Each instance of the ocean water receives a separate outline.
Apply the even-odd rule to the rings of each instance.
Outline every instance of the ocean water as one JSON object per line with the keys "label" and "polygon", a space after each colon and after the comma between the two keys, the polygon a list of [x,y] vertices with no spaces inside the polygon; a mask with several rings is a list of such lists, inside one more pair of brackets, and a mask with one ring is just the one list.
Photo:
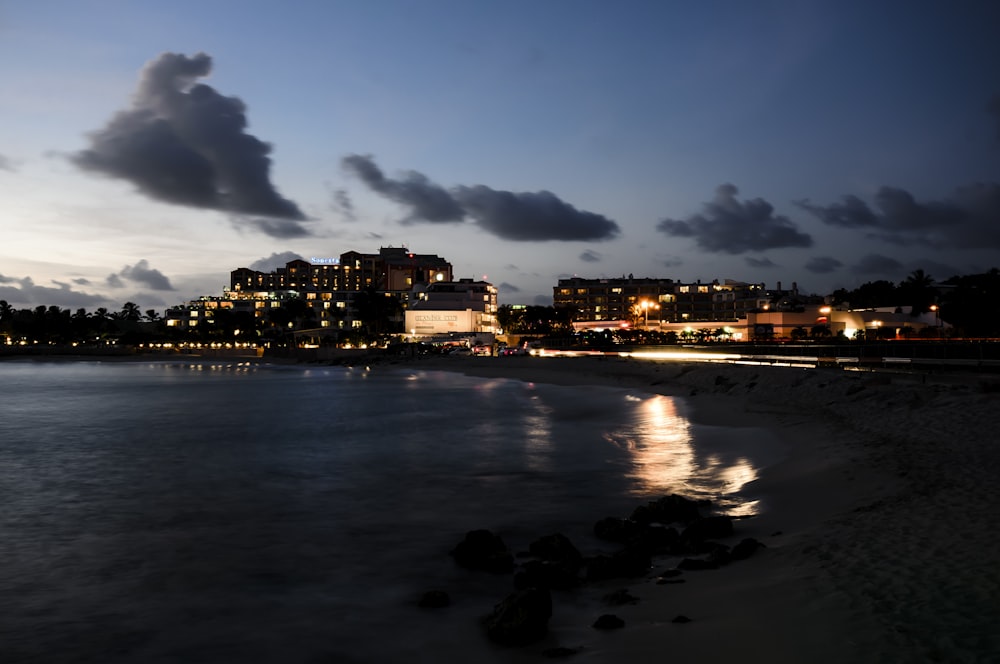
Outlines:
{"label": "ocean water", "polygon": [[[587,554],[607,549],[589,535],[593,523],[604,516],[627,516],[635,506],[669,492],[713,498],[735,511],[752,512],[756,507],[739,490],[781,452],[765,431],[693,425],[681,400],[615,388],[553,386],[421,370],[419,366],[394,368],[276,366],[235,362],[52,362],[0,362],[0,662],[212,662],[514,662],[520,653],[488,644],[477,621],[511,590],[510,579],[457,569],[447,552],[471,529],[490,528],[518,551],[542,535],[563,531]],[[576,623],[594,609],[585,593],[558,598],[550,646],[573,638]],[[431,588],[448,591],[454,603],[444,610],[419,609],[417,599]]]}

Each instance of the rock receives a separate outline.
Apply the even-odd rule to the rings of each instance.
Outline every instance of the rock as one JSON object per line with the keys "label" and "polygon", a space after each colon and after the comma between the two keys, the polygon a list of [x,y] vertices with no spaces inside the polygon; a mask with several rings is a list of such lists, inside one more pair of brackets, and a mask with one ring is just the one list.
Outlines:
{"label": "rock", "polygon": [[765,546],[757,540],[753,538],[745,538],[733,547],[730,553],[732,560],[743,560],[753,555],[757,549]]}
{"label": "rock", "polygon": [[482,570],[497,573],[510,573],[514,567],[513,556],[500,537],[487,530],[482,529],[468,532],[463,540],[450,552],[457,564],[468,569]]}
{"label": "rock", "polygon": [[674,494],[669,494],[635,509],[631,517],[633,521],[640,523],[659,523],[663,524],[678,523],[688,523],[701,518],[700,510],[711,506],[711,501],[698,501]]}
{"label": "rock", "polygon": [[602,540],[607,541],[622,543],[635,539],[642,527],[632,520],[613,517],[607,517],[595,523],[593,530],[595,536]]}
{"label": "rock", "polygon": [[604,614],[599,617],[592,626],[595,628],[605,630],[618,629],[622,628],[626,625],[623,620],[617,616],[612,614]]}
{"label": "rock", "polygon": [[603,600],[606,604],[613,606],[620,606],[628,604],[635,604],[640,600],[633,595],[626,589],[620,589],[604,595]]}
{"label": "rock", "polygon": [[540,588],[527,588],[513,593],[496,605],[493,611],[484,621],[488,637],[494,642],[504,645],[520,646],[537,642],[545,636],[552,611],[551,595],[548,590]]}
{"label": "rock", "polygon": [[529,545],[529,554],[548,562],[571,562],[579,565],[582,560],[582,556],[579,551],[566,536],[560,533],[556,533],[537,539]]}
{"label": "rock", "polygon": [[732,519],[727,516],[712,516],[698,519],[685,528],[681,535],[681,540],[692,546],[696,546],[706,540],[724,538],[733,534],[733,528]]}
{"label": "rock", "polygon": [[450,605],[450,597],[446,592],[438,590],[432,590],[424,593],[419,602],[419,606],[423,608],[442,608]]}

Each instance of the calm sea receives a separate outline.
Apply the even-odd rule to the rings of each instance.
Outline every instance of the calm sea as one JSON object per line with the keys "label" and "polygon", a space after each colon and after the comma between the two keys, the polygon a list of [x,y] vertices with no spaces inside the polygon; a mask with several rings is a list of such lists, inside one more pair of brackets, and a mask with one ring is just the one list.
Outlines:
{"label": "calm sea", "polygon": [[[510,590],[510,579],[460,570],[447,553],[472,528],[492,528],[516,551],[545,533],[564,532],[587,553],[602,549],[590,536],[592,523],[603,516],[627,516],[636,505],[668,492],[715,498],[744,511],[754,510],[737,492],[763,464],[777,460],[778,446],[763,432],[691,425],[683,401],[615,388],[563,387],[411,369],[275,366],[238,362],[4,362],[0,372],[0,662],[78,662],[507,662],[517,654],[486,643],[477,620]],[[572,638],[576,615],[600,614],[581,596],[558,599],[550,646]],[[418,609],[415,602],[429,589],[446,589],[454,604],[445,610]]]}

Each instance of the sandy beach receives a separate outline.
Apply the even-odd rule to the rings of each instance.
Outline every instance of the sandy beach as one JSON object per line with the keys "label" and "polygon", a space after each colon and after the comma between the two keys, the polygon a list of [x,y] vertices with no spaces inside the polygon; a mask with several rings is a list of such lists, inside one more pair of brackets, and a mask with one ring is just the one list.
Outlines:
{"label": "sandy beach", "polygon": [[[697,421],[734,426],[764,427],[777,432],[786,448],[786,458],[763,472],[745,491],[762,502],[759,516],[739,521],[735,538],[755,537],[766,545],[754,558],[716,570],[684,573],[685,584],[658,585],[655,580],[669,560],[629,587],[638,603],[609,609],[625,621],[625,628],[616,631],[580,630],[572,660],[594,662],[937,662],[1000,662],[1000,539],[994,526],[1000,505],[1000,447],[996,444],[1000,421],[1000,377],[975,374],[917,376],[733,365],[672,363],[620,358],[439,358],[406,361],[406,367],[566,385],[614,385],[686,398]],[[536,660],[541,649],[526,647],[511,655]],[[671,622],[679,614],[692,619],[684,625]]]}

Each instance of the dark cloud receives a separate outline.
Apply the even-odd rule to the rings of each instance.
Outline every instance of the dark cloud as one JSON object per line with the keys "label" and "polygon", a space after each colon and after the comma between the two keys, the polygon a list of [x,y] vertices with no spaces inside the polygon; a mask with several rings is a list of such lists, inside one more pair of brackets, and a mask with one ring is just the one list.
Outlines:
{"label": "dark cloud", "polygon": [[814,257],[807,262],[804,267],[806,270],[818,274],[825,274],[833,272],[843,266],[842,262],[832,257]]}
{"label": "dark cloud", "polygon": [[340,216],[343,221],[350,222],[356,221],[353,203],[348,192],[344,189],[334,189],[328,184],[327,186],[330,191],[331,197],[331,201],[330,208]]}
{"label": "dark cloud", "polygon": [[132,266],[125,266],[119,274],[122,277],[131,281],[139,283],[153,290],[160,291],[170,291],[174,289],[168,278],[156,269],[150,268],[148,261],[146,259],[142,259]]}
{"label": "dark cloud", "polygon": [[414,171],[408,171],[402,179],[392,179],[387,177],[375,163],[371,156],[354,154],[342,158],[342,166],[359,178],[373,190],[394,201],[410,208],[412,212],[406,222],[415,222],[419,221],[456,223],[462,221],[465,215],[463,210],[448,191],[431,181],[421,173]]}
{"label": "dark cloud", "polygon": [[684,262],[682,258],[674,256],[669,256],[659,261],[663,266],[669,268],[678,267],[684,264]]}
{"label": "dark cloud", "polygon": [[115,273],[111,273],[106,279],[106,285],[111,288],[116,289],[124,288],[125,284],[121,277]]}
{"label": "dark cloud", "polygon": [[775,263],[766,257],[758,258],[750,257],[746,257],[745,261],[750,267],[757,268],[770,268],[777,267]]}
{"label": "dark cloud", "polygon": [[259,259],[251,263],[248,268],[256,271],[267,272],[275,270],[276,268],[283,267],[289,262],[296,260],[304,260],[302,256],[294,252],[288,251],[279,253],[276,252],[267,257]]}
{"label": "dark cloud", "polygon": [[234,219],[232,224],[238,228],[246,226],[251,227],[273,238],[280,239],[291,239],[309,236],[311,233],[302,225],[295,221],[282,219],[266,218],[244,218],[241,223]]}
{"label": "dark cloud", "polygon": [[612,239],[620,233],[620,228],[616,223],[599,214],[579,210],[547,191],[517,193],[492,189],[482,184],[470,187],[462,186],[455,188],[456,196],[467,212],[483,229],[500,238],[517,241],[541,241],[548,240],[571,241],[599,241]]}
{"label": "dark cloud", "polygon": [[493,189],[484,185],[460,186],[447,190],[417,171],[408,171],[402,179],[388,179],[370,156],[350,155],[342,159],[343,166],[358,177],[374,191],[410,208],[410,213],[404,222],[415,223],[420,221],[458,223],[470,218],[484,230],[500,238],[516,241],[534,241],[557,240],[561,241],[608,240],[618,235],[620,230],[617,224],[601,215],[577,209],[548,191],[528,192],[512,192]]}
{"label": "dark cloud", "polygon": [[672,237],[693,238],[699,247],[707,252],[738,254],[750,251],[761,251],[789,247],[810,247],[813,242],[811,236],[798,230],[797,226],[786,217],[774,214],[774,209],[771,204],[759,198],[743,202],[737,201],[738,188],[731,184],[723,184],[717,188],[714,199],[704,205],[706,212],[692,216],[685,220],[664,219],[657,225],[657,229]]}
{"label": "dark cloud", "polygon": [[521,292],[521,289],[514,285],[507,282],[502,282],[499,286],[499,290],[508,293],[517,293]]}
{"label": "dark cloud", "polygon": [[[287,220],[279,237],[287,237],[288,227],[306,218],[297,205],[279,194],[270,180],[270,145],[247,133],[246,106],[239,98],[222,96],[213,88],[197,81],[211,73],[211,57],[203,53],[191,57],[175,53],[164,53],[145,66],[130,107],[115,114],[105,127],[90,134],[90,147],[71,156],[71,160],[81,168],[128,181],[149,197],[172,204]],[[257,223],[258,229],[269,233],[269,226]]]}
{"label": "dark cloud", "polygon": [[1000,248],[1000,226],[995,222],[1000,216],[1000,183],[977,183],[957,188],[952,195],[942,200],[921,202],[906,190],[883,185],[875,195],[872,206],[854,195],[844,196],[841,202],[825,206],[813,204],[807,200],[797,201],[798,205],[829,225],[845,228],[866,229],[869,236],[889,243],[903,245],[919,244],[939,248]]}
{"label": "dark cloud", "polygon": [[5,300],[16,308],[37,306],[41,305],[68,308],[105,306],[109,304],[109,300],[102,296],[94,295],[72,290],[69,285],[56,282],[57,288],[36,285],[30,277],[19,278],[7,277],[0,275],[0,284],[15,284],[17,285],[0,286],[0,300]]}
{"label": "dark cloud", "polygon": [[13,161],[0,153],[0,170],[12,172],[16,171]]}
{"label": "dark cloud", "polygon": [[898,261],[890,257],[879,254],[867,254],[851,267],[855,273],[864,274],[887,275],[892,275],[900,273],[903,269],[903,265]]}
{"label": "dark cloud", "polygon": [[602,257],[599,253],[591,250],[586,250],[580,254],[579,259],[585,262],[589,262],[593,263],[601,261]]}
{"label": "dark cloud", "polygon": [[73,284],[80,285],[90,285],[91,283],[89,279],[83,277],[79,277],[71,280]]}

